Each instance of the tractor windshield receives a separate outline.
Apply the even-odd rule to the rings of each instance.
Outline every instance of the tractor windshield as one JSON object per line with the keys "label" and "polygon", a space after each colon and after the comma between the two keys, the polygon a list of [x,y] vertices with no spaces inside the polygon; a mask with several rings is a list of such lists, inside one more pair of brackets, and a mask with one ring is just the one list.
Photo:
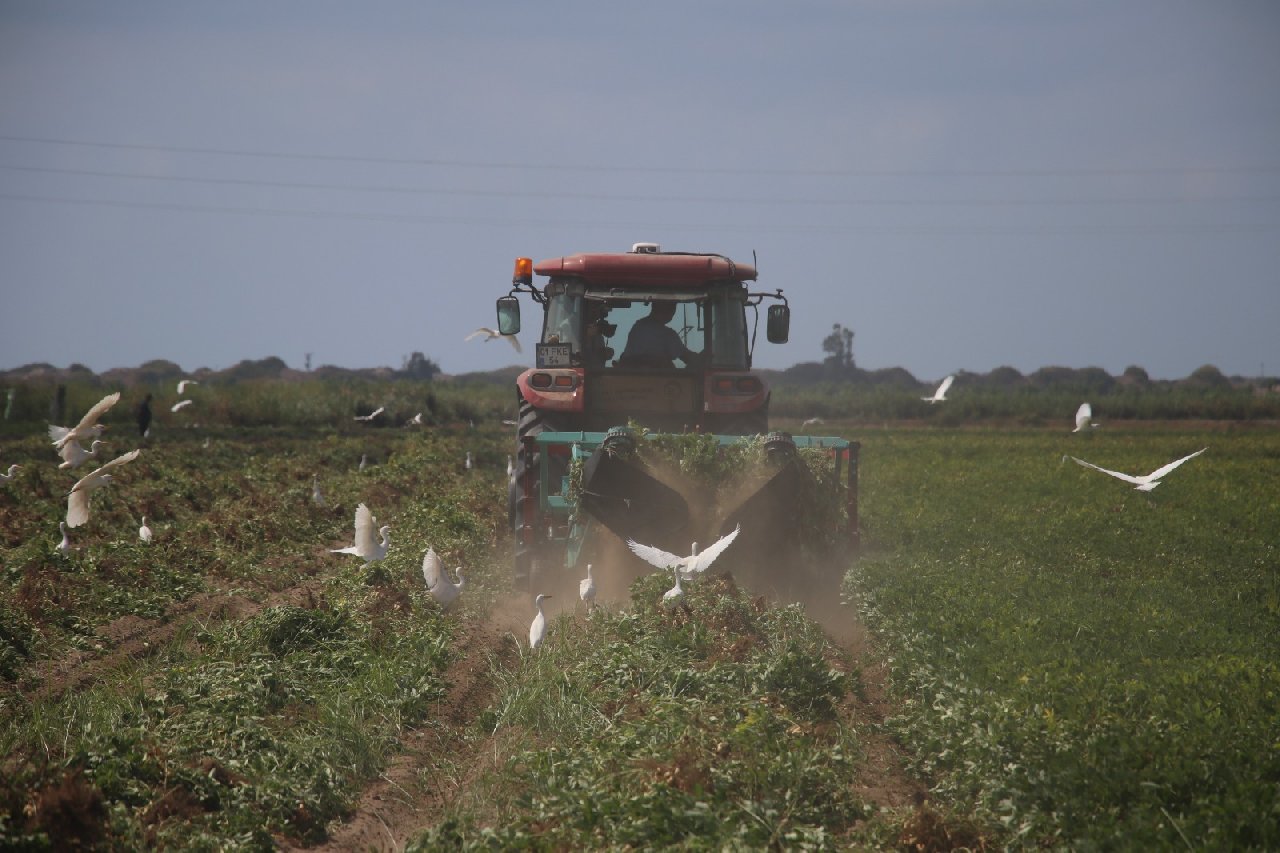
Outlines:
{"label": "tractor windshield", "polygon": [[[683,367],[706,366],[722,369],[749,369],[745,309],[745,289],[736,286],[716,287],[707,292],[693,293],[657,292],[615,288],[605,292],[589,290],[577,282],[552,281],[545,290],[548,297],[543,342],[570,344],[573,362],[594,367]],[[653,323],[655,317],[673,333],[689,360],[677,355],[655,362],[639,363],[622,359],[638,321],[646,317],[642,326]]]}

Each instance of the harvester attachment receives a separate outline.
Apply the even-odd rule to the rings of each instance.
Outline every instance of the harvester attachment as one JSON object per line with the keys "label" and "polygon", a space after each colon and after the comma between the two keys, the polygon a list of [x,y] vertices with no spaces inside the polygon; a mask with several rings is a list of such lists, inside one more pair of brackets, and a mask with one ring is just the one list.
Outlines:
{"label": "harvester attachment", "polygon": [[742,499],[733,507],[728,509],[719,530],[721,536],[741,525],[743,532],[740,547],[790,538],[796,527],[792,522],[798,510],[804,505],[803,498],[813,490],[812,476],[798,454],[795,440],[788,433],[771,433],[764,439],[765,469],[756,476],[758,485],[748,484],[740,494]]}
{"label": "harvester attachment", "polygon": [[[681,459],[642,443],[662,438],[679,457],[681,436],[648,433],[643,436],[617,426],[607,432],[544,432],[526,439],[532,450],[525,458],[540,460],[528,470],[526,492],[532,499],[518,502],[520,522],[516,527],[517,585],[531,584],[541,572],[579,566],[584,554],[607,545],[611,537],[599,538],[605,528],[618,538],[618,546],[629,539],[683,554],[693,540],[711,541],[741,525],[742,533],[734,545],[739,571],[750,561],[776,566],[793,562],[793,555],[816,548],[857,546],[857,443],[841,438],[770,434],[761,440],[734,435],[691,435],[689,445],[706,465],[728,465],[727,474],[710,478],[685,475]],[[825,456],[830,468],[816,463]]]}
{"label": "harvester attachment", "polygon": [[579,505],[584,512],[614,533],[622,540],[633,539],[644,542],[661,540],[685,528],[688,522],[689,508],[684,497],[654,477],[638,459],[634,434],[626,428],[616,427],[607,432],[602,443],[587,459],[583,467]]}

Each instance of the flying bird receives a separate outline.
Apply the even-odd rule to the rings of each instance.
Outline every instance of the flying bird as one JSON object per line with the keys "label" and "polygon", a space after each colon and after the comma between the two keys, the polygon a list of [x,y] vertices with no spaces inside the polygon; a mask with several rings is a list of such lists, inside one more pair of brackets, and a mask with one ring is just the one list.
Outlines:
{"label": "flying bird", "polygon": [[[361,502],[356,509],[354,522],[355,530],[354,544],[345,548],[331,549],[331,553],[355,554],[369,563],[384,559],[388,551],[390,526],[377,527],[377,520],[365,504]],[[377,541],[380,535],[381,541]]]}
{"label": "flying bird", "polygon": [[422,570],[427,589],[440,605],[443,610],[448,610],[463,590],[465,583],[461,567],[456,567],[457,582],[455,583],[443,568],[443,564],[433,548],[429,547],[424,556],[422,564]]}
{"label": "flying bird", "polygon": [[368,415],[362,415],[354,416],[354,420],[359,421],[368,422],[373,420],[385,411],[385,407],[380,406]]}
{"label": "flying bird", "polygon": [[176,413],[193,402],[192,400],[188,399],[177,401],[171,408],[171,412]]}
{"label": "flying bird", "polygon": [[422,412],[417,412],[407,423],[407,425],[419,426],[423,424],[423,416]]}
{"label": "flying bird", "polygon": [[135,449],[108,462],[79,480],[72,488],[68,496],[68,508],[66,522],[68,527],[75,528],[84,524],[89,520],[90,499],[94,491],[105,486],[113,480],[111,469],[134,460],[139,454],[141,450]]}
{"label": "flying bird", "polygon": [[116,392],[103,398],[90,409],[76,426],[72,428],[50,425],[48,429],[48,434],[56,449],[61,449],[69,440],[84,441],[99,437],[106,426],[96,423],[101,416],[117,403],[120,397],[120,392]]}
{"label": "flying bird", "polygon": [[945,396],[954,381],[954,375],[948,375],[942,381],[931,397],[922,397],[921,399],[927,402],[934,403],[946,400]]}
{"label": "flying bird", "polygon": [[586,567],[586,578],[580,580],[579,589],[580,599],[590,607],[594,606],[596,595],[596,587],[592,573],[592,564],[588,563]]}
{"label": "flying bird", "polygon": [[71,545],[65,521],[59,521],[59,527],[61,534],[61,540],[56,548],[60,553],[67,554],[71,551]]}
{"label": "flying bird", "polygon": [[535,600],[535,605],[537,609],[537,613],[531,624],[529,632],[530,649],[537,649],[545,637],[547,626],[546,616],[543,610],[543,601],[553,596],[545,594],[538,594]]}
{"label": "flying bird", "polygon": [[642,544],[630,539],[626,541],[631,551],[648,563],[660,569],[675,569],[687,580],[691,580],[704,572],[735,539],[740,531],[740,524],[732,532],[722,537],[700,554],[696,542],[692,543],[691,556],[679,556],[652,546]]}
{"label": "flying bird", "polygon": [[188,385],[200,384],[197,380],[191,379],[182,379],[177,384],[177,391],[178,395],[184,394]]}
{"label": "flying bird", "polygon": [[806,419],[802,422],[801,427],[804,428],[815,425],[822,425],[825,421],[820,417],[815,416]]}
{"label": "flying bird", "polygon": [[494,329],[486,327],[481,327],[466,336],[464,339],[468,341],[482,334],[487,336],[483,340],[486,342],[495,339],[503,339],[508,341],[513,347],[517,353],[522,353],[522,347],[515,335],[505,335]]}
{"label": "flying bird", "polygon": [[1097,427],[1099,424],[1091,422],[1092,414],[1091,405],[1087,402],[1081,404],[1076,413],[1075,418],[1075,427],[1072,432],[1079,432],[1083,430],[1087,427]]}
{"label": "flying bird", "polygon": [[61,457],[64,461],[58,466],[60,470],[73,469],[94,457],[102,444],[102,440],[94,439],[88,451],[84,450],[79,442],[73,439],[64,444],[59,452]]}
{"label": "flying bird", "polygon": [[138,532],[141,541],[147,544],[151,544],[153,537],[153,530],[148,526],[145,514],[142,518],[142,522]]}
{"label": "flying bird", "polygon": [[0,474],[0,482],[7,482],[13,479],[16,471],[20,469],[23,466],[16,464],[11,464],[6,473]]}
{"label": "flying bird", "polygon": [[1207,447],[1165,465],[1146,475],[1140,476],[1135,476],[1103,468],[1073,456],[1069,457],[1080,465],[1097,470],[1124,481],[1135,485],[1136,490],[1148,492],[1156,488],[1164,477],[1185,462],[1205,452]]}

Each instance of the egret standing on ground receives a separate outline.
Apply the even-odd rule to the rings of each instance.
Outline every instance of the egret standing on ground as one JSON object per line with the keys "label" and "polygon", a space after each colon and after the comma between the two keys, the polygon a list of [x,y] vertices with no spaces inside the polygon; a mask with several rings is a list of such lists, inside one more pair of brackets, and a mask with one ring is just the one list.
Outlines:
{"label": "egret standing on ground", "polygon": [[453,603],[457,599],[465,585],[465,580],[460,566],[454,569],[458,579],[455,584],[444,570],[442,562],[434,549],[429,547],[423,559],[422,568],[425,583],[429,592],[441,606],[442,610],[448,610]]}
{"label": "egret standing on ground", "polygon": [[546,633],[547,625],[546,617],[543,608],[543,601],[553,596],[545,594],[538,594],[535,600],[535,605],[537,609],[537,613],[531,624],[529,632],[530,649],[537,649],[542,643]]}
{"label": "egret standing on ground", "polygon": [[147,523],[145,514],[142,518],[142,522],[138,532],[141,541],[147,544],[151,544],[153,537],[153,532]]}
{"label": "egret standing on ground", "polygon": [[631,551],[651,565],[665,570],[675,568],[687,580],[691,580],[704,572],[715,560],[736,538],[741,529],[739,524],[732,532],[722,537],[699,555],[697,542],[692,543],[691,555],[682,557],[652,546],[644,545],[630,539],[626,541]]}
{"label": "egret standing on ground", "polygon": [[66,522],[68,527],[75,528],[89,521],[90,498],[93,492],[111,482],[113,477],[109,469],[135,460],[141,451],[136,449],[105,464],[79,480],[73,487],[68,496],[68,508]]}
{"label": "egret standing on ground", "polygon": [[1135,485],[1136,490],[1148,492],[1157,487],[1163,478],[1183,463],[1205,452],[1208,448],[1206,447],[1159,468],[1149,474],[1141,476],[1134,476],[1106,469],[1075,457],[1069,457],[1082,466],[1094,469]]}
{"label": "egret standing on ground", "polygon": [[586,578],[580,580],[579,588],[580,598],[589,608],[594,606],[594,602],[596,597],[596,588],[592,573],[592,564],[588,563],[586,567]]}
{"label": "egret standing on ground", "polygon": [[72,428],[50,425],[48,429],[48,433],[53,442],[55,448],[60,450],[69,440],[84,441],[99,437],[106,427],[97,423],[98,419],[120,399],[120,392],[116,392],[103,398],[89,410],[78,424]]}
{"label": "egret standing on ground", "polygon": [[313,481],[312,500],[314,505],[321,507],[325,506],[325,500],[318,483],[318,476],[313,474]]}
{"label": "egret standing on ground", "polygon": [[942,381],[931,397],[921,397],[923,401],[934,403],[947,400],[945,396],[954,381],[954,375],[948,375]]}
{"label": "egret standing on ground", "polygon": [[1087,427],[1097,427],[1099,424],[1091,422],[1092,414],[1091,405],[1087,402],[1081,404],[1076,413],[1075,418],[1075,427],[1072,431],[1073,433],[1082,431]]}
{"label": "egret standing on ground", "polygon": [[[384,559],[388,551],[390,526],[385,525],[378,529],[376,518],[365,504],[361,502],[355,511],[355,536],[354,545],[339,549],[331,549],[331,553],[355,554],[369,563]],[[381,542],[376,538],[381,535]]]}
{"label": "egret standing on ground", "polygon": [[670,609],[675,607],[682,602],[684,593],[681,584],[680,570],[678,566],[672,566],[675,577],[675,585],[670,589],[664,593],[662,601],[664,607]]}
{"label": "egret standing on ground", "polygon": [[65,521],[59,521],[59,527],[61,534],[61,540],[55,548],[60,552],[68,555],[71,549],[71,545]]}

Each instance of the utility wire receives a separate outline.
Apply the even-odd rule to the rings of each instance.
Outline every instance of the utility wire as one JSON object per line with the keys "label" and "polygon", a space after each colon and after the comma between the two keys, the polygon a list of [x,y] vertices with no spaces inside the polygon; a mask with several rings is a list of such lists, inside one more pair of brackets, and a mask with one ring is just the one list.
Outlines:
{"label": "utility wire", "polygon": [[1223,202],[1251,202],[1270,203],[1280,201],[1280,196],[1153,196],[1147,197],[1012,199],[828,199],[809,197],[757,197],[663,196],[609,193],[545,192],[512,190],[454,189],[381,185],[356,185],[253,179],[156,175],[114,171],[0,164],[0,170],[20,172],[161,182],[256,187],[422,195],[615,201],[682,203],[841,206],[961,206],[984,207],[1033,206],[1136,205],[1174,205]]}
{"label": "utility wire", "polygon": [[173,203],[119,201],[0,193],[0,199],[58,205],[110,207],[222,214],[340,220],[344,219],[419,224],[425,223],[498,227],[568,227],[581,228],[599,226],[635,229],[679,229],[689,231],[722,231],[760,233],[878,233],[916,235],[1023,235],[1027,236],[1063,234],[1086,235],[1129,235],[1262,233],[1280,229],[1280,223],[1224,223],[1213,225],[1136,225],[1126,226],[1102,225],[1062,226],[1020,225],[1016,226],[852,225],[832,224],[806,225],[695,223],[610,222],[597,219],[583,220],[558,220],[545,217],[503,219],[449,215],[413,215],[198,205]]}
{"label": "utility wire", "polygon": [[148,144],[86,141],[61,138],[0,134],[0,141],[126,150],[297,160],[427,166],[445,166],[459,168],[538,171],[645,173],[847,177],[1064,177],[1211,174],[1252,174],[1280,172],[1280,165],[1239,167],[1205,166],[1088,169],[1082,168],[1032,169],[978,169],[972,170],[892,169],[878,170],[737,168],[715,167],[672,167],[628,165],[597,165],[458,160],[439,158],[398,158],[204,147],[167,146]]}

